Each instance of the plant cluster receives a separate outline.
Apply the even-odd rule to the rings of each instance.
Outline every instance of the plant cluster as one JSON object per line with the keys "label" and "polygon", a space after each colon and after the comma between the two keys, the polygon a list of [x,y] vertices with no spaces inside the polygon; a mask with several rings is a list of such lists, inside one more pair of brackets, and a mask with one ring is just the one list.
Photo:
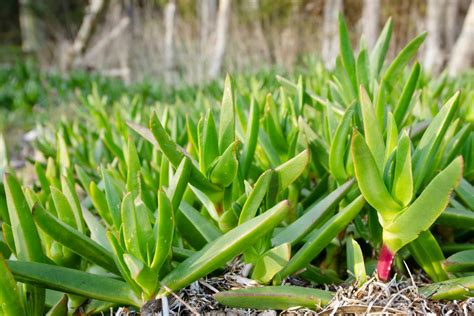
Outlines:
{"label": "plant cluster", "polygon": [[41,126],[33,147],[44,159],[34,160],[35,183],[22,184],[9,167],[4,142],[0,142],[0,172],[3,176],[0,198],[0,216],[3,236],[0,240],[0,309],[6,315],[65,315],[80,310],[89,315],[122,305],[143,307],[147,302],[165,297],[210,274],[217,273],[237,256],[252,267],[250,277],[263,286],[218,293],[216,299],[227,306],[281,309],[297,306],[313,308],[327,304],[334,294],[320,289],[281,285],[290,276],[299,276],[315,285],[354,282],[361,286],[375,270],[382,281],[390,278],[392,265],[398,273],[406,273],[403,261],[415,262],[434,283],[420,292],[434,299],[462,299],[474,293],[474,251],[473,240],[474,214],[474,116],[472,79],[430,78],[422,72],[419,63],[409,66],[426,35],[414,38],[390,63],[386,58],[393,27],[389,20],[373,50],[362,47],[356,55],[352,49],[344,19],[340,19],[340,52],[333,72],[316,66],[309,75],[291,80],[277,76],[278,88],[261,80],[241,81],[226,77],[221,101],[198,92],[192,102],[160,103],[147,107],[140,98],[124,99],[111,105],[96,89],[82,99],[75,118],[68,118],[56,126]]}

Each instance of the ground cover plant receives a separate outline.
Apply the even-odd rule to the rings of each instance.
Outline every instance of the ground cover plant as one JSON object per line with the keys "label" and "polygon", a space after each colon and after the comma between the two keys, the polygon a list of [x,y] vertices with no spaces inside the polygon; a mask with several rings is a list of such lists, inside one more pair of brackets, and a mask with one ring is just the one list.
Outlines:
{"label": "ground cover plant", "polygon": [[[458,78],[430,78],[414,60],[426,34],[414,38],[391,62],[386,56],[393,25],[388,21],[374,48],[353,52],[344,20],[339,19],[340,52],[333,72],[315,64],[305,75],[289,79],[279,76],[265,80],[226,77],[221,100],[216,100],[217,85],[190,98],[148,105],[142,98],[124,97],[111,104],[98,88],[83,95],[74,115],[56,124],[39,125],[33,146],[40,159],[30,159],[36,179],[28,184],[9,165],[4,140],[0,141],[0,172],[2,176],[0,200],[2,235],[0,242],[0,307],[5,315],[40,315],[93,314],[124,306],[152,313],[161,311],[157,302],[208,275],[219,275],[228,262],[238,259],[250,268],[249,277],[261,286],[218,292],[214,299],[230,307],[280,310],[300,306],[316,310],[331,302],[336,292],[324,289],[324,285],[346,282],[362,288],[373,273],[382,283],[391,279],[393,270],[402,276],[420,268],[432,283],[419,289],[419,293],[429,299],[466,299],[473,294],[474,160],[474,95],[472,73]],[[298,278],[313,286],[288,286],[290,278]]]}

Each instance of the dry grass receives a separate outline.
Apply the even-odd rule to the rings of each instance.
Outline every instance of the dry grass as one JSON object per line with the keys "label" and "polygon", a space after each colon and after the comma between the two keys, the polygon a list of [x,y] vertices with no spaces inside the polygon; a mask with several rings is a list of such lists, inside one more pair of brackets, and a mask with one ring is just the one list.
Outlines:
{"label": "dry grass", "polygon": [[[222,275],[205,278],[195,282],[186,288],[174,294],[168,298],[169,309],[163,313],[161,302],[153,302],[151,306],[146,307],[144,315],[187,315],[302,315],[447,315],[451,316],[462,315],[474,315],[474,298],[461,301],[436,301],[422,297],[418,292],[418,287],[425,285],[429,282],[418,270],[411,278],[394,276],[389,282],[385,283],[378,280],[375,276],[371,278],[359,288],[354,284],[344,284],[340,286],[326,286],[326,289],[331,290],[336,293],[333,299],[327,306],[320,310],[314,311],[304,308],[296,308],[284,311],[240,309],[228,308],[215,301],[213,297],[214,293],[227,290],[258,286],[256,282],[247,277],[249,268],[239,260],[234,260],[226,269]],[[296,278],[286,280],[287,284],[302,286],[310,286],[306,281]],[[122,310],[115,315],[133,315]],[[154,314],[150,308],[155,308]]]}

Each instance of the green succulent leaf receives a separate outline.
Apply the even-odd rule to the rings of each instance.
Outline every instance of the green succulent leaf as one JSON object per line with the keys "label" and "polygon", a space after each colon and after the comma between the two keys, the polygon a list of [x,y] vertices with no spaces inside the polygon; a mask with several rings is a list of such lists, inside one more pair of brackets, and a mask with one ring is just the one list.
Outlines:
{"label": "green succulent leaf", "polygon": [[78,254],[84,258],[106,269],[111,272],[119,274],[116,267],[111,253],[103,247],[76,229],[64,223],[50,214],[40,205],[36,204],[33,210],[33,214],[35,222],[42,230],[52,238],[72,251]]}
{"label": "green succulent leaf", "polygon": [[380,172],[383,170],[384,162],[385,147],[382,133],[379,127],[372,103],[368,95],[363,86],[360,86],[360,102],[362,113],[364,129],[364,134],[367,145],[370,150]]}
{"label": "green succulent leaf", "polygon": [[206,174],[212,163],[219,155],[218,138],[218,134],[215,122],[211,111],[209,111],[203,125],[203,129],[202,136],[199,140],[201,142],[199,147],[200,153],[200,168],[202,172]]}
{"label": "green succulent leaf", "polygon": [[408,249],[417,263],[431,279],[437,282],[449,279],[449,277],[442,265],[445,258],[443,253],[436,239],[428,229],[427,231],[421,232],[417,239],[408,244]]}
{"label": "green succulent leaf", "polygon": [[284,243],[269,250],[261,256],[255,264],[254,269],[252,273],[252,279],[256,280],[263,284],[269,283],[273,278],[287,263],[290,259],[291,253],[291,245],[288,243]]}
{"label": "green succulent leaf", "polygon": [[324,290],[293,286],[267,286],[263,287],[249,288],[220,292],[214,295],[215,299],[221,304],[229,307],[248,308],[263,310],[269,309],[274,310],[286,310],[290,308],[299,306],[317,310],[316,309],[325,305],[332,299],[334,294]]}
{"label": "green succulent leaf", "polygon": [[161,281],[161,286],[160,295],[166,295],[170,290],[174,291],[188,285],[190,283],[222,266],[234,257],[247,249],[260,238],[264,236],[280,223],[289,211],[290,207],[287,201],[283,201],[264,213],[240,225],[213,241],[209,243],[202,249],[181,263]]}
{"label": "green succulent leaf", "polygon": [[428,162],[432,159],[439,148],[449,126],[458,107],[459,101],[459,91],[452,97],[451,97],[441,109],[432,121],[424,133],[418,145],[413,154],[414,186],[415,192],[418,192],[422,185],[427,180],[425,178],[435,166]]}
{"label": "green succulent leaf", "polygon": [[259,107],[257,103],[254,98],[252,98],[249,113],[249,117],[245,139],[242,156],[241,157],[242,172],[244,176],[247,176],[253,160],[257,146],[259,129],[260,113]]}
{"label": "green succulent leaf", "polygon": [[[8,173],[4,173],[4,183],[9,215],[16,254],[17,260],[40,262],[44,262],[45,258],[40,238],[32,216],[31,211],[20,184],[14,177]],[[27,313],[34,315],[42,315],[44,310],[45,290],[40,287],[30,285],[25,288],[27,298],[26,305]]]}
{"label": "green succulent leaf", "polygon": [[216,239],[222,235],[220,231],[211,220],[205,217],[190,205],[184,201],[180,203],[179,210],[175,215],[176,225],[183,238],[189,242],[195,249],[200,249],[208,243]]}
{"label": "green succulent leaf", "polygon": [[159,198],[159,206],[155,232],[155,250],[153,260],[151,265],[151,269],[157,273],[171,253],[172,243],[175,228],[174,213],[173,208],[171,202],[164,191],[159,191],[158,200]]}
{"label": "green succulent leaf", "polygon": [[27,315],[25,309],[24,303],[22,299],[21,295],[14,277],[8,267],[4,258],[0,252],[0,278],[3,282],[0,282],[0,302],[2,302],[0,306],[0,313],[7,316],[12,315],[16,315],[20,316]]}
{"label": "green succulent leaf", "polygon": [[412,173],[411,156],[411,143],[408,135],[405,131],[401,137],[397,147],[396,156],[396,161],[394,178],[392,188],[392,195],[397,202],[406,207],[410,202],[413,196],[413,177]]}
{"label": "green succulent leaf", "polygon": [[342,15],[339,15],[339,42],[341,55],[344,66],[351,83],[354,95],[356,95],[357,91],[357,83],[356,64],[349,36],[349,32],[348,32],[346,23]]}
{"label": "green succulent leaf", "polygon": [[16,280],[20,282],[39,285],[46,288],[94,299],[135,306],[141,306],[142,302],[134,293],[128,285],[122,281],[77,270],[46,264],[42,263],[19,261],[8,261],[8,266],[12,272]]}
{"label": "green succulent leaf", "polygon": [[319,255],[324,248],[347,226],[360,211],[366,202],[363,197],[359,196],[347,206],[329,220],[320,228],[313,231],[308,237],[308,239],[304,245],[293,256],[286,266],[276,275],[275,280],[276,283],[280,283],[284,278],[302,269],[312,261],[315,257]]}
{"label": "green succulent leaf", "polygon": [[321,225],[331,212],[345,196],[353,185],[355,181],[353,180],[349,180],[332,192],[318,202],[313,203],[302,216],[279,232],[277,235],[272,238],[272,243],[274,246],[286,243],[294,245],[301,240],[316,227]]}
{"label": "green succulent leaf", "polygon": [[469,210],[454,208],[446,208],[441,214],[437,220],[436,219],[436,224],[452,227],[458,229],[474,230],[474,212]]}
{"label": "green succulent leaf", "polygon": [[447,258],[443,264],[447,272],[474,272],[474,250],[467,250],[460,252],[456,253]]}
{"label": "green succulent leaf", "polygon": [[293,158],[282,164],[274,169],[278,177],[279,181],[278,191],[280,192],[286,189],[291,184],[301,176],[301,175],[306,169],[310,157],[309,150],[307,149],[297,155]]}
{"label": "green succulent leaf", "polygon": [[265,171],[259,178],[255,184],[246,201],[242,208],[239,219],[239,225],[255,217],[260,206],[264,198],[267,193],[273,173],[274,172],[270,170]]}
{"label": "green succulent leaf", "polygon": [[342,119],[337,127],[335,134],[330,147],[329,160],[329,168],[332,175],[340,182],[342,182],[346,180],[348,176],[345,167],[345,163],[344,158],[346,150],[347,152],[348,138],[350,135],[350,126],[352,119],[354,111],[354,107],[350,106],[345,112]]}
{"label": "green succulent leaf", "polygon": [[346,241],[347,259],[348,263],[347,264],[348,268],[354,276],[356,280],[358,285],[361,285],[365,283],[367,279],[366,271],[363,254],[359,244],[354,239],[350,238]]}
{"label": "green succulent leaf", "polygon": [[383,238],[388,247],[395,252],[408,243],[416,238],[423,231],[427,230],[435,221],[444,210],[448,202],[451,191],[456,187],[460,180],[462,175],[463,159],[460,157],[456,159],[435,177],[414,202],[393,219],[393,221],[384,226]]}
{"label": "green succulent leaf", "polygon": [[386,23],[380,35],[375,44],[370,56],[371,64],[371,80],[377,80],[382,69],[389,47],[392,33],[393,25],[392,18],[389,18]]}
{"label": "green succulent leaf", "polygon": [[417,85],[418,79],[420,75],[420,70],[421,68],[419,63],[415,63],[415,64],[405,85],[399,100],[394,109],[394,118],[397,125],[401,126],[403,122],[406,117],[408,109]]}
{"label": "green succulent leaf", "polygon": [[424,41],[428,33],[424,32],[416,37],[407,44],[393,60],[383,75],[383,79],[392,86],[398,79],[400,74],[401,74],[406,66],[412,58],[417,52],[419,48]]}
{"label": "green succulent leaf", "polygon": [[[182,150],[170,137],[159,120],[156,114],[151,116],[150,124],[150,128],[157,143],[158,143],[161,150],[166,156],[172,165],[176,168],[178,167],[185,155]],[[199,170],[193,163],[191,169],[191,174],[190,181],[193,185],[201,190],[208,192],[208,191],[212,192],[219,191],[219,188],[211,183],[207,179]]]}
{"label": "green succulent leaf", "polygon": [[369,204],[378,211],[382,219],[382,226],[383,226],[389,223],[401,208],[401,207],[392,197],[385,185],[375,160],[363,137],[359,133],[355,131],[353,136],[352,147],[352,152],[354,163],[355,172],[359,188],[362,194]]}
{"label": "green succulent leaf", "polygon": [[218,139],[219,137],[219,150],[221,154],[235,141],[235,118],[234,93],[233,89],[232,78],[227,74],[224,85],[224,91],[221,106]]}
{"label": "green succulent leaf", "polygon": [[434,283],[425,287],[422,287],[419,291],[421,295],[427,298],[438,300],[446,299],[453,300],[463,300],[469,297],[472,297],[474,289],[474,276],[469,276],[467,277],[457,278],[438,283]]}
{"label": "green succulent leaf", "polygon": [[236,152],[238,144],[238,140],[229,145],[227,149],[217,158],[211,167],[209,171],[209,178],[211,182],[222,187],[228,187],[234,180],[237,174],[238,168],[238,161],[236,156]]}

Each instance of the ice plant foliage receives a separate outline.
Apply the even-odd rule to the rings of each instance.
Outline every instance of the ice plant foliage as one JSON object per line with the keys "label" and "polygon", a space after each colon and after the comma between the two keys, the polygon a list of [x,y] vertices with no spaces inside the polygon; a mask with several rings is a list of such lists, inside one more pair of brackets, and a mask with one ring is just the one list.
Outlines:
{"label": "ice plant foliage", "polygon": [[[75,115],[54,126],[39,123],[33,146],[39,159],[32,161],[35,178],[27,181],[10,166],[4,140],[0,136],[0,222],[0,315],[66,315],[76,313],[96,314],[124,305],[137,309],[180,290],[204,276],[221,273],[227,263],[237,258],[251,268],[248,276],[263,286],[219,293],[214,296],[222,304],[235,307],[284,309],[297,306],[315,309],[330,302],[333,292],[283,285],[289,276],[297,276],[315,284],[339,283],[347,279],[360,287],[376,269],[381,280],[389,279],[392,265],[397,272],[404,273],[403,260],[420,267],[436,283],[420,291],[428,297],[461,299],[473,294],[474,259],[469,241],[474,223],[474,171],[473,94],[471,78],[430,78],[413,59],[426,35],[417,36],[390,62],[386,57],[393,25],[389,19],[372,51],[362,46],[357,54],[353,51],[345,22],[340,18],[340,52],[333,70],[326,70],[318,63],[312,63],[304,75],[290,80],[274,73],[252,77],[237,76],[213,83],[199,91],[192,89],[177,92],[175,103],[149,105],[139,96],[126,97],[112,104],[95,89],[90,95],[81,96]],[[380,256],[376,264],[372,254]]]}

